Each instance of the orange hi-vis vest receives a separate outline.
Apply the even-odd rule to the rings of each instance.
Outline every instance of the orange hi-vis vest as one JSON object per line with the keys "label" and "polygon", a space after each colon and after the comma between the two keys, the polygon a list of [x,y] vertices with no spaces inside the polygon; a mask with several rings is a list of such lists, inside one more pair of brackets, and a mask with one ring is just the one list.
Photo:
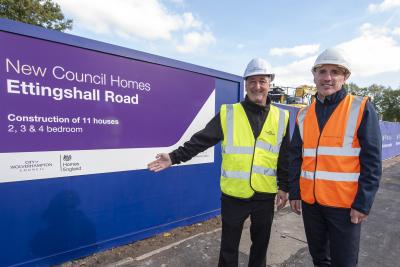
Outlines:
{"label": "orange hi-vis vest", "polygon": [[358,180],[360,172],[360,163],[359,159],[360,149],[360,145],[357,137],[357,133],[364,111],[367,99],[357,96],[347,95],[338,105],[320,132],[315,109],[316,102],[298,112],[297,121],[303,142],[303,160],[301,168],[300,183],[301,199],[305,202],[311,204],[316,202],[325,206],[344,208],[350,208],[355,198],[358,188]]}

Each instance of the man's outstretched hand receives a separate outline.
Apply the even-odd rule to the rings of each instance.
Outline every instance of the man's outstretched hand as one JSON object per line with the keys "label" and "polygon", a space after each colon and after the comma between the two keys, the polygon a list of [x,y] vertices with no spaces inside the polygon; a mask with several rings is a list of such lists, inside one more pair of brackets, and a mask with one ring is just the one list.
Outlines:
{"label": "man's outstretched hand", "polygon": [[148,169],[151,171],[158,172],[163,170],[171,166],[172,164],[171,158],[170,157],[168,153],[161,153],[156,155],[156,160],[148,164]]}

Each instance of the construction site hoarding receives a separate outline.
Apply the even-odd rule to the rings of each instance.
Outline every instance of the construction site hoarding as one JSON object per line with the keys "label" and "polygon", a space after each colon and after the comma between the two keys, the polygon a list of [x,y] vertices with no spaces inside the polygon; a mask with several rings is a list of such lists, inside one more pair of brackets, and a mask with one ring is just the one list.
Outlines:
{"label": "construction site hoarding", "polygon": [[0,225],[1,247],[0,266],[51,265],[151,236],[170,229],[204,220],[220,214],[219,172],[221,159],[218,146],[208,149],[188,162],[156,174],[147,170],[147,164],[154,159],[157,153],[172,151],[203,127],[216,114],[223,103],[234,103],[242,99],[242,77],[178,61],[0,18],[0,206],[1,216]]}
{"label": "construction site hoarding", "polygon": [[[161,147],[170,150],[180,144],[214,116],[215,104],[215,79],[209,76],[178,69],[135,60],[5,32],[0,32],[0,67],[0,77],[3,89],[0,93],[0,126],[2,130],[2,137],[0,141],[0,159],[2,170],[0,177],[0,182],[4,182],[87,174],[143,169]],[[213,150],[211,149],[190,163],[213,163]]]}

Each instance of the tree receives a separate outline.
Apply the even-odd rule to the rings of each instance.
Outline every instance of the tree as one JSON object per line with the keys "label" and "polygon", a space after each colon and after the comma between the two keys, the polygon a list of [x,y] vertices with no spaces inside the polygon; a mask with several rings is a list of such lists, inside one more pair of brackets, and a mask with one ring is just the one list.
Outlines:
{"label": "tree", "polygon": [[61,31],[68,29],[72,29],[72,19],[65,19],[60,7],[57,3],[53,3],[52,0],[0,0],[0,17],[3,17],[39,26],[50,29]]}
{"label": "tree", "polygon": [[366,96],[370,97],[371,101],[375,108],[379,116],[382,120],[389,121],[400,122],[400,105],[397,103],[400,103],[400,87],[398,90],[394,90],[389,87],[385,87],[381,85],[374,84],[368,87],[359,87],[353,83],[344,85],[350,94],[362,96]]}
{"label": "tree", "polygon": [[400,100],[400,90],[397,90],[387,89],[383,91],[382,103],[383,111],[384,109],[383,116],[382,120],[389,121],[400,122],[400,104],[399,106]]}
{"label": "tree", "polygon": [[383,105],[384,103],[383,99],[383,95],[386,90],[390,90],[390,88],[386,88],[383,86],[374,84],[370,86],[365,88],[365,96],[369,96],[378,114],[382,114],[382,116],[385,112],[385,109]]}
{"label": "tree", "polygon": [[344,84],[344,88],[348,91],[349,94],[361,96],[363,95],[362,88],[358,87],[355,83],[350,83],[348,84]]}

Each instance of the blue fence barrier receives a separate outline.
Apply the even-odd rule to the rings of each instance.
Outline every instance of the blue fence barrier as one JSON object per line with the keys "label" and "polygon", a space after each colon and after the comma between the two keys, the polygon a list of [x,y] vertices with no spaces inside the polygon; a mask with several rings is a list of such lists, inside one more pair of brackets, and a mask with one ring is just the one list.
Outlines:
{"label": "blue fence barrier", "polygon": [[381,120],[380,125],[382,136],[382,159],[387,159],[400,155],[400,123],[396,122],[390,122],[382,121]]}

